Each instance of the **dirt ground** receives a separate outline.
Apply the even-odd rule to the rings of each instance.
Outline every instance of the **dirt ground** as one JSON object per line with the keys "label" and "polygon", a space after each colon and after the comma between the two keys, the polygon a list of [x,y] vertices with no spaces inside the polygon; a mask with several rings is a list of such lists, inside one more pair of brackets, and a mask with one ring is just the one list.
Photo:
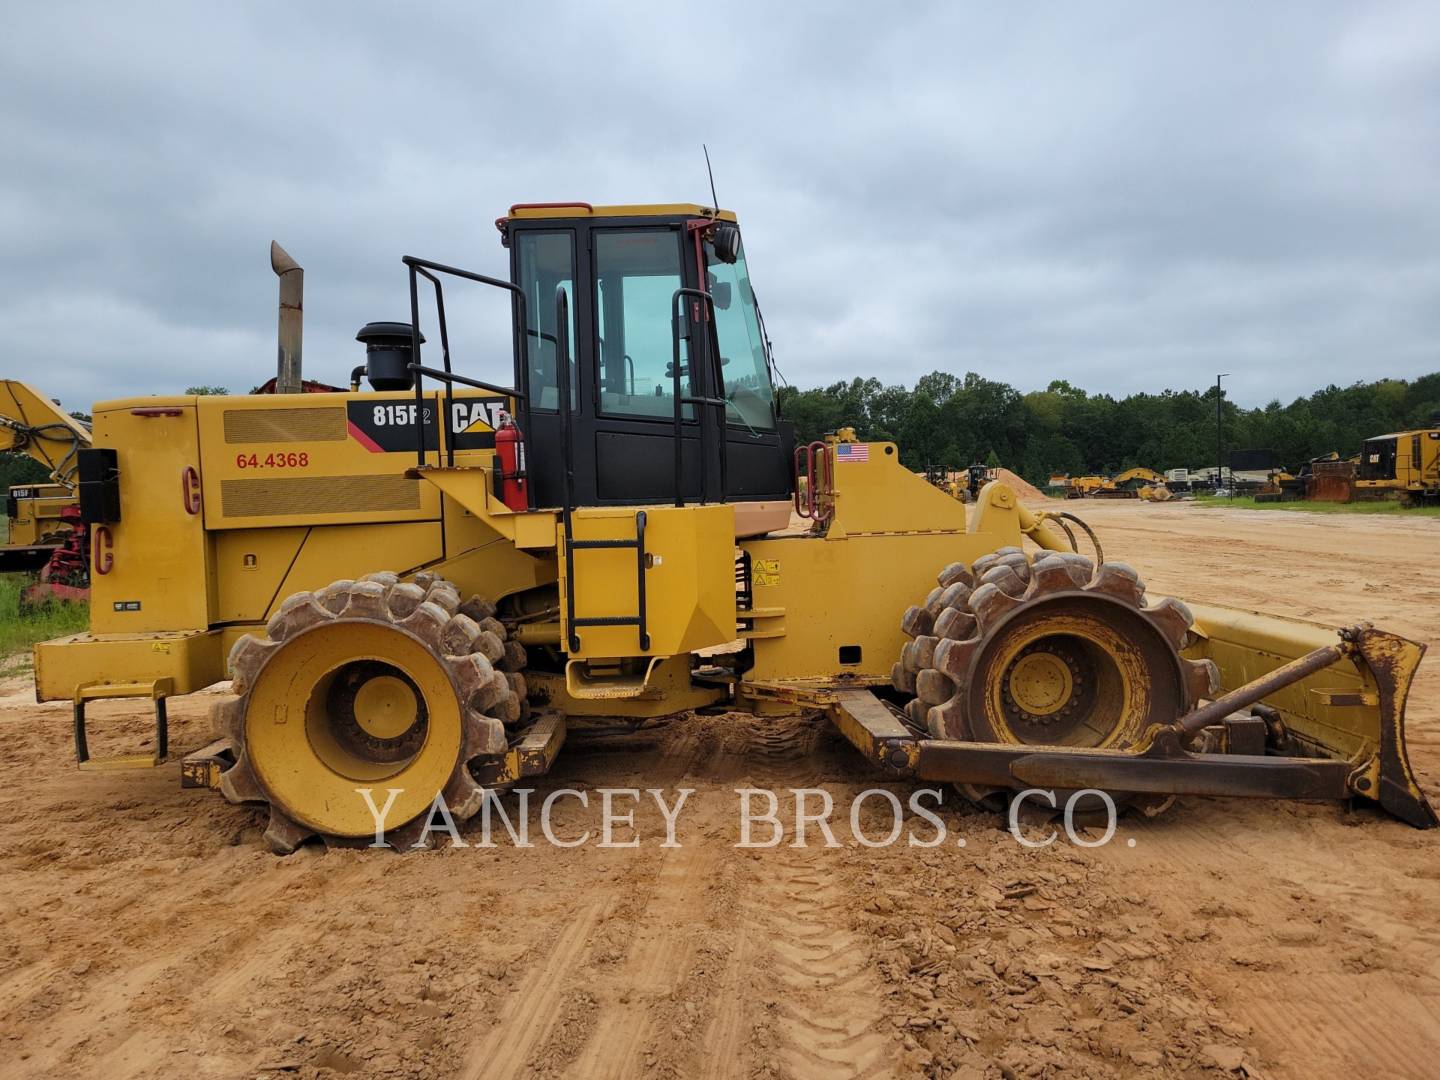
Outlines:
{"label": "dirt ground", "polygon": [[[27,678],[0,683],[0,1073],[7,1077],[558,1076],[587,1077],[1111,1076],[1430,1077],[1440,1056],[1440,839],[1363,809],[1186,799],[1156,820],[1125,820],[1108,846],[1023,848],[990,816],[946,803],[944,845],[865,849],[850,836],[850,802],[877,781],[823,725],[728,716],[686,717],[636,734],[571,744],[531,798],[536,847],[518,848],[497,828],[497,845],[405,855],[312,847],[282,859],[261,850],[257,815],[209,793],[180,791],[176,765],[146,772],[81,774],[71,764],[67,708],[35,705]],[[1335,622],[1363,617],[1434,645],[1440,636],[1440,521],[1085,503],[1110,555],[1139,567],[1152,590]],[[789,847],[737,849],[737,787],[826,788],[835,796],[838,849]],[[635,815],[638,849],[553,848],[538,837],[533,806],[559,787],[587,791],[591,805],[558,801],[555,831],[564,839],[600,829],[599,786],[695,790],[679,815],[678,848],[663,848],[664,822],[649,795]],[[1425,664],[1410,703],[1410,752],[1432,798],[1440,798],[1440,652]],[[207,742],[206,695],[173,702],[173,746],[182,752]],[[138,742],[144,715],[122,702],[94,709],[103,737]],[[873,838],[888,830],[886,805],[872,798],[859,816]],[[906,833],[923,844],[935,830],[911,816]]]}

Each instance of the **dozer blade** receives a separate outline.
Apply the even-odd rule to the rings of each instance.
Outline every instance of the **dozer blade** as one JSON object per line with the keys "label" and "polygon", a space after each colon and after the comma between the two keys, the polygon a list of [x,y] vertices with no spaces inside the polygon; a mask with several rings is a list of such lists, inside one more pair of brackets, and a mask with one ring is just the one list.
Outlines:
{"label": "dozer blade", "polygon": [[[1263,705],[1273,709],[1272,751],[1288,756],[1346,761],[1356,767],[1349,784],[1352,793],[1378,801],[1387,811],[1417,827],[1431,827],[1440,822],[1419,786],[1408,758],[1404,730],[1405,707],[1410,687],[1426,646],[1398,636],[1363,625],[1353,655],[1264,696]],[[1308,653],[1335,644],[1337,631],[1319,624],[1216,605],[1189,604],[1194,617],[1195,642],[1184,651],[1191,659],[1211,659],[1219,670],[1222,691],[1228,692],[1261,678]]]}
{"label": "dozer blade", "polygon": [[[915,778],[997,788],[1098,789],[1108,792],[1302,799],[1369,798],[1411,825],[1425,829],[1440,824],[1410,768],[1404,741],[1404,705],[1425,646],[1363,624],[1340,631],[1311,623],[1218,606],[1189,605],[1195,619],[1185,657],[1215,662],[1220,684],[1207,703],[1152,729],[1147,739],[1131,749],[1094,749],[926,737],[866,690],[838,692],[828,712],[845,737],[878,765]],[[1215,731],[1219,740],[1192,739]]]}

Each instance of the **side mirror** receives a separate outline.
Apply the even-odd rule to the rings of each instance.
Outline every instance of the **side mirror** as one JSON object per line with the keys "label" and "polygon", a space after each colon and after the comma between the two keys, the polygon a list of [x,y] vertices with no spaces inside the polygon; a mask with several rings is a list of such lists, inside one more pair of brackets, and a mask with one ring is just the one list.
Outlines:
{"label": "side mirror", "polygon": [[712,282],[709,287],[710,294],[716,308],[720,310],[728,310],[732,301],[732,286],[730,282]]}
{"label": "side mirror", "polygon": [[736,262],[740,254],[741,244],[739,229],[734,225],[726,223],[716,224],[712,244],[717,260],[731,265]]}

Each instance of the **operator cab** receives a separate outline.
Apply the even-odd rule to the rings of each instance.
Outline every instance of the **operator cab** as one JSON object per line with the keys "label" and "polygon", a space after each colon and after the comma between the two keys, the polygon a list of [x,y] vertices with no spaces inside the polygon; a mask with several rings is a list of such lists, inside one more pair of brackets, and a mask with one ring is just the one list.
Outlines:
{"label": "operator cab", "polygon": [[607,207],[573,204],[516,205],[497,224],[511,255],[511,280],[523,291],[524,333],[517,326],[515,348],[516,385],[528,395],[528,430],[523,432],[534,507],[555,507],[565,502],[566,444],[571,446],[570,504],[581,506],[723,501],[737,504],[737,532],[783,528],[790,504],[793,427],[777,418],[769,351],[733,213],[690,205]]}

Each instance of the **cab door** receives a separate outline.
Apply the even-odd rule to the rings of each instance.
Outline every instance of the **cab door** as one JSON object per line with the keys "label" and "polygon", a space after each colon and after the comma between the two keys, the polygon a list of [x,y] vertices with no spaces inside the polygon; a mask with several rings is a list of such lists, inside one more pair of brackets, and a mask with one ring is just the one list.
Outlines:
{"label": "cab door", "polygon": [[[789,499],[792,429],[776,419],[767,346],[734,225],[723,260],[707,236],[721,227],[710,219],[636,218],[573,219],[513,227],[513,275],[526,297],[526,358],[531,431],[525,432],[529,474],[537,508],[562,505],[567,467],[572,472],[571,506]],[[568,335],[569,401],[561,403],[559,348]],[[566,296],[568,334],[558,334],[557,289]],[[574,458],[566,463],[563,446],[568,421]],[[676,424],[677,358],[680,419]],[[713,316],[699,289],[714,300]]]}
{"label": "cab door", "polygon": [[[527,472],[536,507],[558,507],[563,501],[564,465],[563,415],[560,408],[558,350],[561,337],[568,337],[570,404],[572,417],[582,397],[577,356],[575,273],[577,229],[544,227],[518,230],[513,245],[513,277],[525,294],[524,358],[527,369],[522,380],[530,399],[529,430],[524,432]],[[558,335],[557,290],[563,290],[567,298],[568,334]]]}
{"label": "cab door", "polygon": [[[594,498],[598,505],[673,501],[678,494],[688,502],[720,499],[717,475],[719,448],[716,409],[682,403],[678,455],[676,447],[675,346],[671,311],[679,288],[693,287],[694,270],[685,265],[684,229],[678,225],[661,224],[597,225],[589,230],[590,275],[593,285],[589,295],[590,341],[593,348],[593,391],[576,445],[588,449],[594,464]],[[682,322],[679,349],[681,399],[708,396],[707,373],[691,361],[691,328],[698,309],[693,301],[683,296],[678,306]]]}

